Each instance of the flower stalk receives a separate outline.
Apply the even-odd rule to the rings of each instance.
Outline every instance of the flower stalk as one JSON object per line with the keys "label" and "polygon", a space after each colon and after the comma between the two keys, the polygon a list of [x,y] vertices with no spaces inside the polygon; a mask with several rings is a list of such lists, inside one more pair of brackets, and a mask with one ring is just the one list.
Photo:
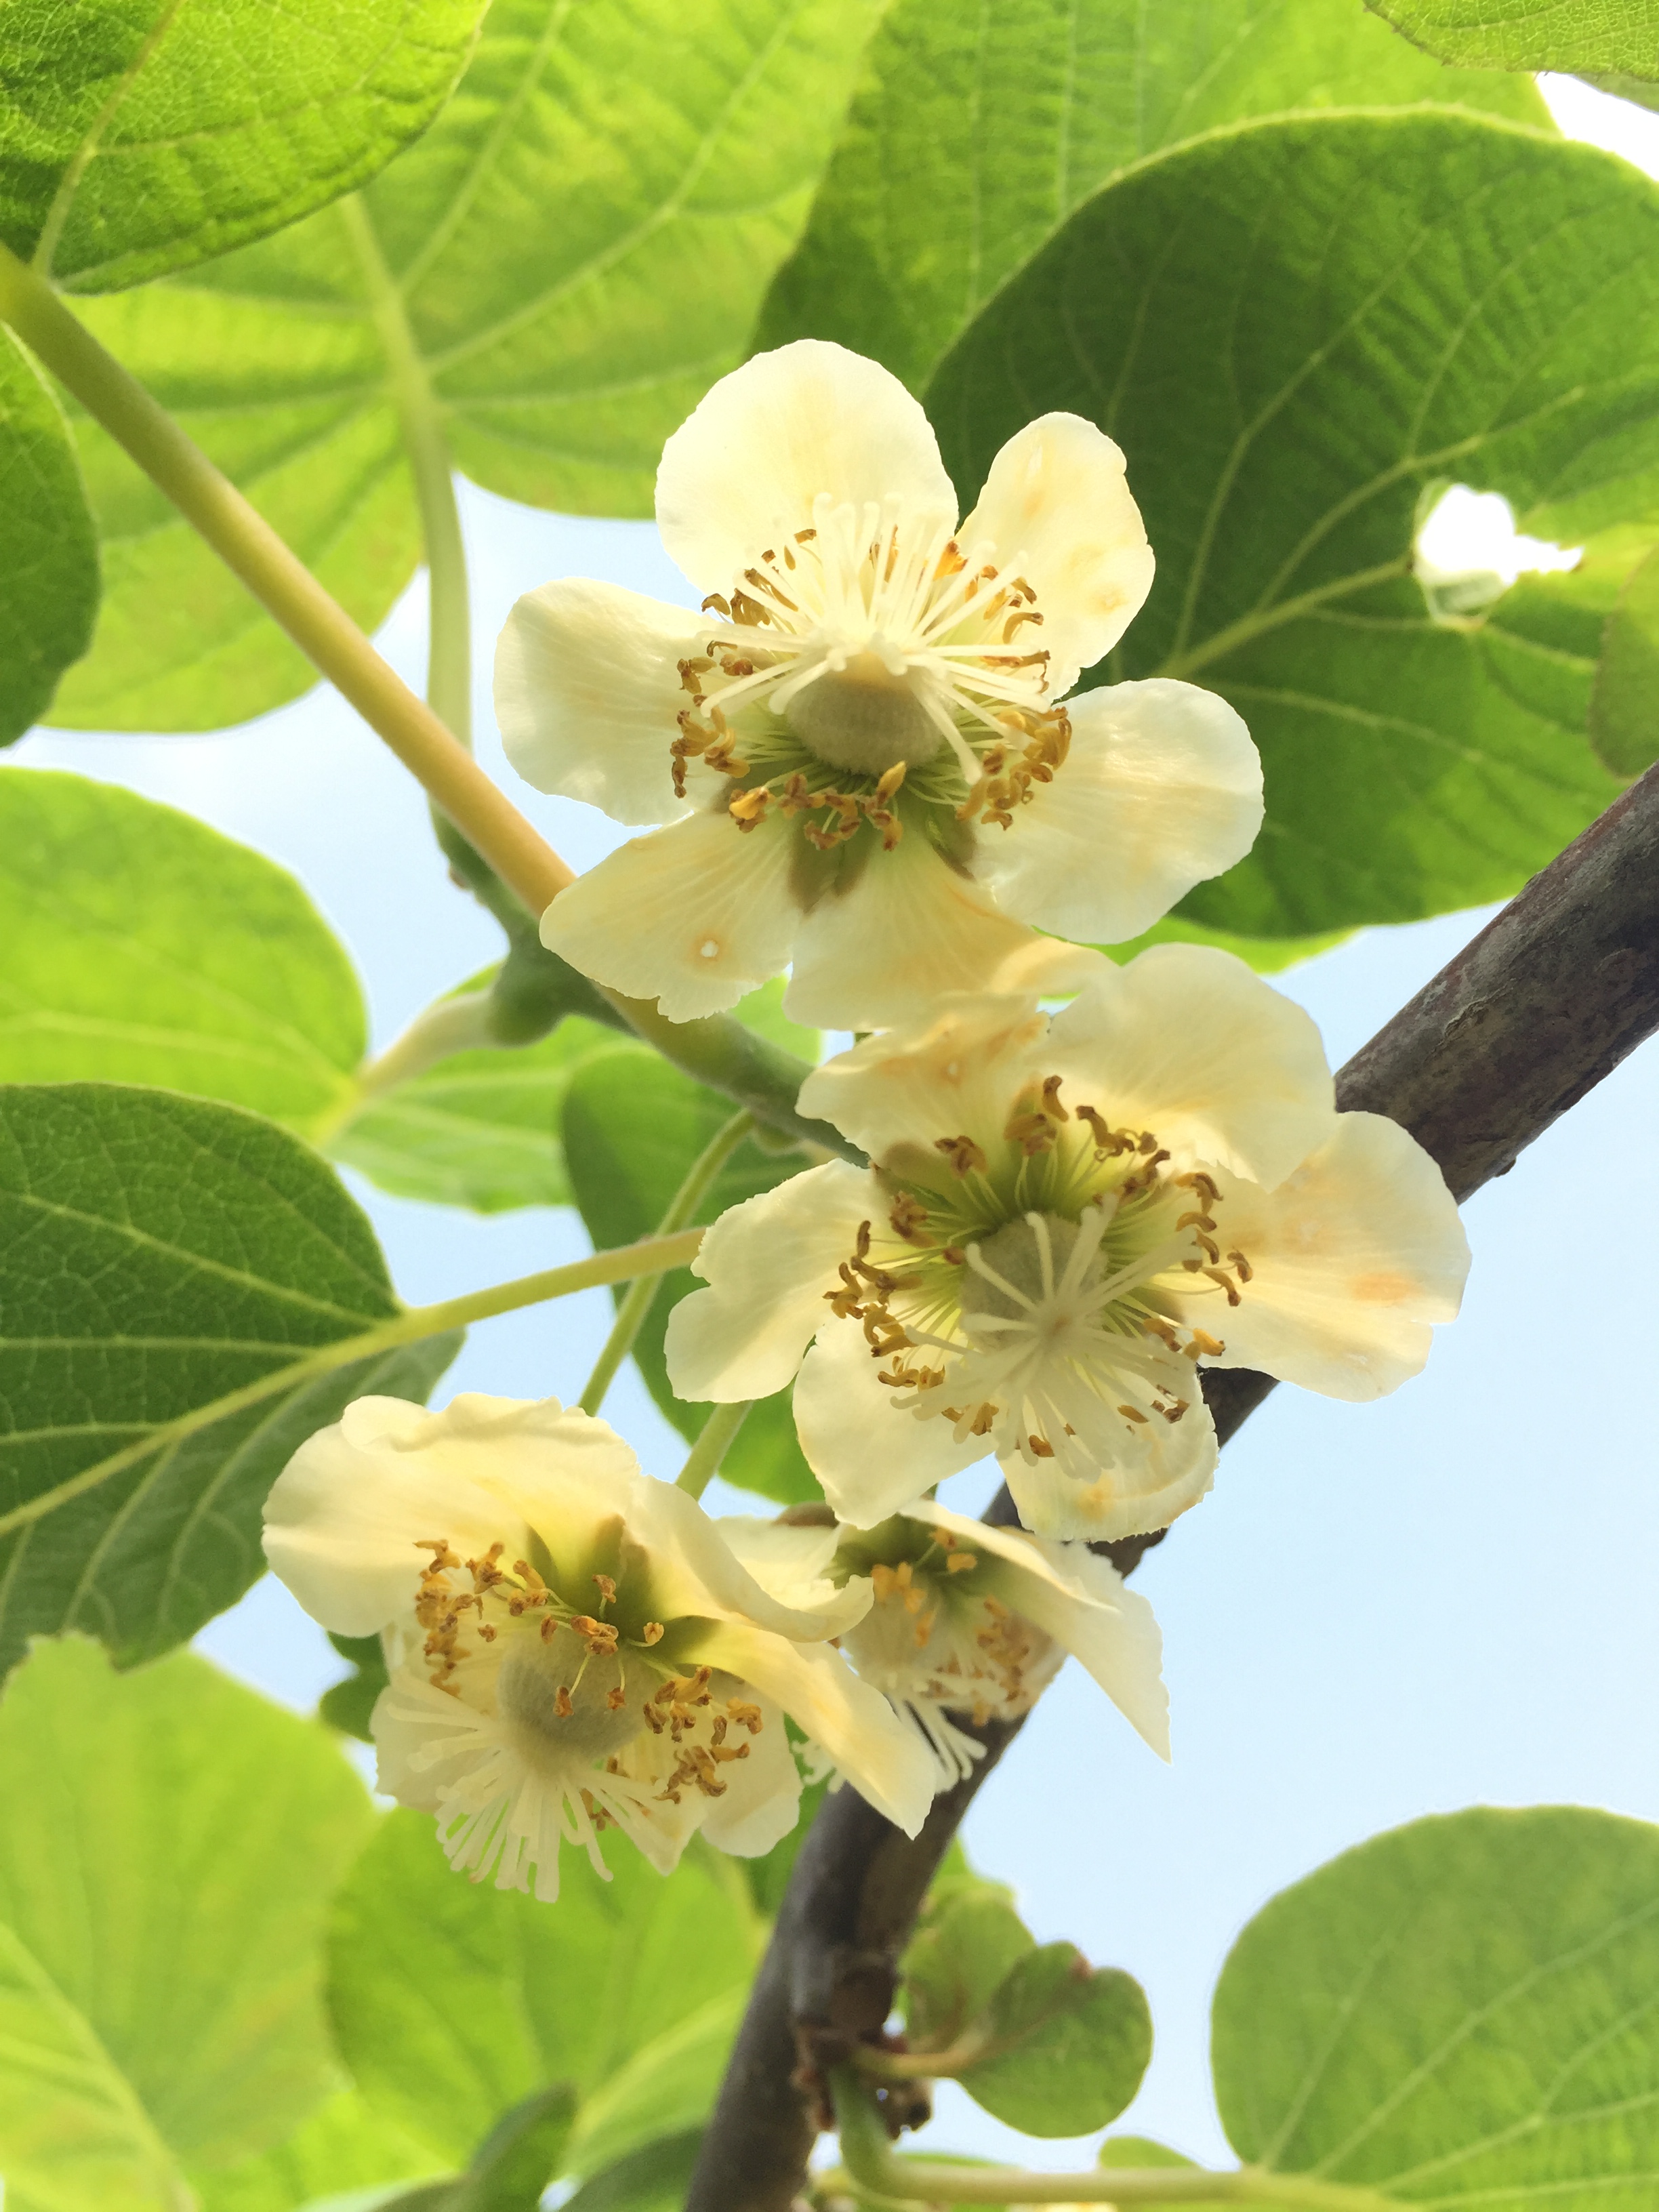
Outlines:
{"label": "flower stalk", "polygon": [[750,1409],[751,1401],[714,1407],[677,1478],[677,1486],[699,1499],[723,1461]]}
{"label": "flower stalk", "polygon": [[[598,1414],[613,1378],[633,1347],[662,1278],[660,1273],[635,1278],[617,1309],[613,1326],[578,1401],[583,1412]],[[730,1117],[696,1158],[654,1232],[659,1238],[671,1237],[689,1224],[728,1158],[754,1127],[754,1116],[745,1110]]]}

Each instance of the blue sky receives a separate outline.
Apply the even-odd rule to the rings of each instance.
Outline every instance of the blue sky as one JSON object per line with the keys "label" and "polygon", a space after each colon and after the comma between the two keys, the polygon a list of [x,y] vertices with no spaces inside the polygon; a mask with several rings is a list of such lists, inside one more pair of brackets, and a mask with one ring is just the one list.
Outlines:
{"label": "blue sky", "polygon": [[[1577,1801],[1659,1820],[1651,1561],[1659,1547],[1659,1458],[1641,1388],[1652,1371],[1659,1285],[1659,1053],[1650,1044],[1465,1209],[1475,1261],[1463,1318],[1441,1334],[1426,1374],[1379,1406],[1354,1408],[1281,1389],[1228,1450],[1214,1493],[1150,1557],[1138,1578],[1164,1626],[1176,1756],[1165,1770],[1074,1668],[1047,1696],[969,1822],[967,1844],[982,1869],[1013,1883],[1033,1929],[1137,1972],[1149,1990],[1160,2041],[1146,2089],[1123,2125],[1222,2158],[1204,2059],[1207,1993],[1232,1936],[1273,1892],[1376,1829],[1462,1804]],[[262,848],[303,879],[358,962],[380,1044],[434,995],[495,956],[494,926],[446,883],[417,791],[337,697],[325,690],[247,728],[204,738],[34,734],[11,757],[128,784]],[[597,574],[680,600],[688,594],[647,525],[571,521],[463,489],[476,608],[480,754],[574,866],[590,865],[623,834],[589,811],[524,791],[501,761],[487,700],[492,641],[515,594],[557,574]],[[586,1249],[574,1216],[542,1210],[486,1219],[392,1200],[349,1176],[380,1233],[402,1295],[417,1302],[546,1266]],[[1334,1063],[1365,1039],[1486,918],[1472,914],[1360,936],[1276,980],[1319,1020]],[[574,1395],[609,1322],[609,1297],[595,1293],[478,1327],[446,1387]],[[200,1639],[219,1662],[275,1696],[305,1707],[339,1670],[321,1634],[269,1583]],[[1572,85],[1555,96],[1565,127],[1649,161],[1659,120]],[[1055,2167],[1082,2162],[1093,2146],[1024,2145],[947,2089],[934,2137]],[[683,1449],[630,1375],[606,1407],[653,1472],[672,1476]],[[383,648],[417,683],[423,657],[424,586],[417,583],[388,623]],[[975,1510],[992,1486],[981,1469],[957,1479],[951,1502]]]}

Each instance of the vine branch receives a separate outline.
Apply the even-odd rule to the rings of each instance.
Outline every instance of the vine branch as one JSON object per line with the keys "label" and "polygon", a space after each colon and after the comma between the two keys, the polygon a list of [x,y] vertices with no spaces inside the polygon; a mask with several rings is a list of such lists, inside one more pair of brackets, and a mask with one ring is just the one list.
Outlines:
{"label": "vine branch", "polygon": [[[1387,1114],[1411,1131],[1435,1158],[1458,1201],[1512,1167],[1520,1153],[1659,1027],[1659,766],[1653,767],[1527,887],[1345,1066],[1336,1079],[1339,1106]],[[969,1807],[1021,1723],[994,1721],[970,1731],[986,1748],[972,1775],[935,1799],[927,1826],[912,1842],[848,1788],[827,1798],[802,1845],[694,2173],[684,2212],[790,2212],[819,2125],[825,2075],[880,2033],[893,2005],[896,1962],[934,1872]],[[1234,1370],[1205,1376],[1205,1395],[1224,1443],[1274,1386],[1267,1376]],[[1126,1574],[1160,1534],[1103,1547]],[[986,1516],[1006,1525],[1015,1518],[1006,1489]]]}

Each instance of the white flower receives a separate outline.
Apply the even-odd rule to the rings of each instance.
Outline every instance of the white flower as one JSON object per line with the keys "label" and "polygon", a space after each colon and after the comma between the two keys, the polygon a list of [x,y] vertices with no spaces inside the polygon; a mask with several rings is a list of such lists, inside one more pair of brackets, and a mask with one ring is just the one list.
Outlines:
{"label": "white flower", "polygon": [[1162,1528],[1210,1488],[1218,1450],[1196,1365],[1248,1366],[1346,1400],[1379,1396],[1422,1367],[1434,1322],[1455,1316],[1469,1256],[1455,1209],[1436,1165],[1406,1132],[1382,1116],[1334,1113],[1331,1080],[1314,1024],[1228,954],[1171,944],[1104,973],[1051,1022],[1028,997],[963,1000],[923,1030],[875,1036],[816,1071],[801,1091],[802,1111],[830,1120],[872,1156],[868,1171],[837,1162],[809,1170],[721,1217],[692,1265],[710,1285],[675,1308],[666,1344],[673,1387],[689,1400],[755,1398],[782,1388],[799,1368],[794,1413],[805,1452],[842,1518],[868,1526],[994,1449],[1027,1525],[1052,1538],[1109,1538]]}
{"label": "white flower", "polygon": [[1151,588],[1153,562],[1118,447],[1080,416],[1049,414],[1016,434],[996,456],[978,505],[964,522],[920,404],[882,368],[833,344],[805,340],[754,359],[716,385],[666,446],[658,480],[657,512],[665,546],[706,599],[702,617],[582,579],[553,582],[519,601],[502,635],[496,665],[496,711],[510,759],[532,785],[599,805],[619,822],[675,825],[625,845],[557,898],[543,919],[544,941],[598,980],[685,1021],[724,1008],[793,960],[787,1010],[808,1024],[867,1027],[917,1017],[939,992],[976,987],[1037,927],[1075,940],[1121,943],[1147,927],[1194,884],[1248,852],[1261,821],[1261,766],[1243,722],[1213,694],[1169,679],[1124,684],[1060,703],[1080,674],[1115,645]]}
{"label": "white flower", "polygon": [[436,1415],[398,1400],[366,1397],[301,1447],[273,1488],[266,1509],[265,1550],[272,1567],[316,1620],[343,1635],[381,1634],[392,1673],[373,1716],[381,1790],[434,1814],[451,1864],[482,1880],[556,1899],[561,1840],[585,1848],[602,1874],[599,1832],[616,1826],[664,1873],[672,1869],[693,1832],[742,1856],[764,1852],[795,1823],[800,1785],[782,1714],[827,1747],[856,1786],[893,1821],[915,1833],[932,1796],[932,1773],[912,1735],[823,1640],[848,1631],[872,1602],[869,1586],[793,1577],[787,1600],[773,1595],[737,1559],[699,1505],[682,1491],[644,1477],[628,1447],[605,1424],[560,1406],[464,1395]]}
{"label": "white flower", "polygon": [[1079,1545],[1060,1546],[1025,1532],[987,1526],[925,1499],[866,1534],[840,1531],[836,1571],[871,1578],[877,1602],[840,1641],[858,1672],[915,1723],[936,1759],[940,1790],[966,1777],[984,1747],[950,1717],[1014,1719],[1025,1713],[1072,1652],[1153,1749],[1168,1759],[1168,1699],[1161,1675],[1161,1638],[1150,1603],[1127,1589],[1111,1563]]}

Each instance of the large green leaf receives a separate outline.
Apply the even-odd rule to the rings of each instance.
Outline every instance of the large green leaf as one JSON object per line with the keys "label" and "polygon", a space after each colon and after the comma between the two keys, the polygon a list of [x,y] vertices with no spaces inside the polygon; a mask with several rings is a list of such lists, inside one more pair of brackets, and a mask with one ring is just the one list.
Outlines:
{"label": "large green leaf", "polygon": [[1346,0],[1192,0],[1149,9],[1141,0],[983,0],[969,9],[948,0],[896,0],[872,40],[847,125],[799,248],[777,276],[763,315],[758,343],[770,345],[802,334],[830,337],[882,361],[918,388],[966,322],[1085,199],[1133,162],[1227,123],[1301,108],[1451,101],[1543,125],[1547,114],[1534,88],[1477,72],[1453,74],[1394,38]]}
{"label": "large green leaf", "polygon": [[617,1030],[574,1015],[533,1044],[458,1052],[356,1113],[327,1140],[331,1155],[358,1169],[383,1189],[428,1202],[466,1206],[488,1213],[532,1205],[558,1206],[572,1202],[558,1133],[564,1099],[577,1070],[591,1058],[631,1047]]}
{"label": "large green leaf", "polygon": [[365,181],[432,120],[452,89],[473,40],[479,0],[8,0],[0,70],[0,238],[64,288],[93,292],[138,283],[281,228]]}
{"label": "large green leaf", "polygon": [[[596,2130],[608,2106],[614,2124],[622,2077],[652,2069],[647,2050],[662,2038],[681,2066],[656,2076],[659,2087],[685,2068],[710,2015],[737,2003],[753,1971],[755,1934],[738,1873],[696,1851],[665,1881],[623,1840],[608,1839],[611,1881],[603,1883],[576,1850],[564,1853],[557,1906],[469,1883],[447,1867],[428,1815],[400,1811],[391,1815],[339,1893],[331,1944],[331,2002],[339,2045],[365,2096],[442,2156],[460,2163],[502,2108],[550,2081],[571,2081],[583,2094],[571,2159],[580,2165],[584,2133],[604,2163],[653,2133],[672,2133],[698,2117],[660,2095],[628,2132],[613,2124],[601,2138]],[[717,2084],[724,2045],[704,2064],[707,2098]]]}
{"label": "large green leaf", "polygon": [[[562,1131],[567,1170],[578,1207],[597,1250],[634,1241],[655,1231],[697,1156],[732,1115],[732,1104],[644,1048],[628,1048],[586,1061],[576,1070],[564,1100]],[[822,1496],[796,1440],[790,1391],[757,1403],[728,1451],[720,1470],[727,1480],[787,1504]],[[708,1406],[679,1400],[668,1381],[663,1348],[668,1315],[675,1303],[700,1285],[689,1269],[681,1268],[663,1278],[634,1346],[634,1356],[655,1401],[684,1437],[694,1437],[708,1417]],[[693,1218],[710,1223],[731,1206],[788,1178],[805,1165],[799,1155],[768,1152],[749,1138],[732,1153]]]}
{"label": "large green leaf", "polygon": [[1276,1899],[1243,1931],[1215,1993],[1213,2046],[1217,2095],[1227,2135],[1241,2158],[1279,2171],[1376,2191],[1404,2204],[1479,2205],[1483,2212],[1649,2212],[1659,2170],[1659,1828],[1585,1808],[1481,1809],[1420,1821],[1360,1845]]}
{"label": "large green leaf", "polygon": [[[459,1345],[453,1333],[270,1386],[306,1358],[360,1334],[398,1311],[372,1230],[331,1170],[291,1136],[240,1110],[163,1092],[100,1085],[0,1086],[0,1672],[17,1660],[31,1634],[79,1626],[100,1637],[123,1664],[165,1651],[236,1600],[262,1571],[259,1514],[270,1482],[303,1438],[336,1419],[349,1398],[372,1392],[423,1399]],[[232,1392],[270,1391],[215,1419],[211,1409]]]}
{"label": "large green leaf", "polygon": [[1267,769],[1267,824],[1250,858],[1187,900],[1181,912],[1203,925],[1272,936],[1408,918],[1504,896],[1558,851],[1617,791],[1584,737],[1592,663],[1559,654],[1553,628],[1583,623],[1569,579],[1534,580],[1483,622],[1435,623],[1409,568],[1419,494],[1452,478],[1508,494],[1524,528],[1565,537],[1648,515],[1659,462],[1659,191],[1609,156],[1487,120],[1419,112],[1246,125],[1150,161],[1092,199],[984,311],[935,374],[927,398],[959,487],[975,487],[1001,441],[1047,408],[1091,416],[1123,445],[1160,566],[1151,600],[1112,659],[1111,675],[1188,677],[1226,695],[1250,723]]}
{"label": "large green leaf", "polygon": [[242,1105],[303,1130],[338,1106],[364,1048],[365,1019],[361,993],[347,956],[303,890],[282,868],[182,813],[118,787],[64,772],[0,770],[0,940],[7,948],[0,980],[0,1082],[44,1083],[90,1079],[155,1085]]}
{"label": "large green leaf", "polygon": [[[393,401],[401,376],[423,386],[459,467],[504,495],[568,511],[648,514],[660,445],[712,381],[741,360],[766,283],[798,239],[840,123],[878,0],[495,0],[471,67],[441,122],[362,196],[287,234],[135,296],[88,304],[88,320],[228,472],[360,623],[374,627],[411,576],[419,534]],[[314,680],[310,666],[100,431],[76,422],[106,551],[106,611],[91,656],[55,710],[68,727],[206,728],[248,717],[295,695]]]}
{"label": "large green leaf", "polygon": [[321,1942],[327,1898],[372,1825],[367,1795],[324,1733],[280,1711],[188,1654],[120,1679],[94,1645],[76,1639],[38,1646],[0,1705],[0,2158],[9,2212],[170,2212],[186,2201],[179,2166],[219,2166],[265,2148],[286,2134],[337,2081],[321,1998]]}
{"label": "large green leaf", "polygon": [[1659,79],[1659,9],[1646,0],[1366,0],[1366,4],[1429,54],[1453,65],[1524,72],[1556,71],[1589,76],[1621,75],[1650,82]]}
{"label": "large green leaf", "polygon": [[9,744],[31,726],[48,707],[63,671],[88,650],[100,597],[97,542],[74,448],[58,403],[8,331],[0,326],[0,518],[4,518],[6,590],[0,600],[0,745]]}
{"label": "large green leaf", "polygon": [[1646,556],[1629,576],[1604,629],[1590,707],[1589,732],[1599,755],[1615,775],[1635,776],[1659,759],[1659,551]]}
{"label": "large green leaf", "polygon": [[342,2090],[317,2108],[292,2134],[272,2149],[230,2167],[193,2172],[191,2178],[202,2212],[292,2212],[313,2201],[438,2175],[447,2163],[354,2090]]}

